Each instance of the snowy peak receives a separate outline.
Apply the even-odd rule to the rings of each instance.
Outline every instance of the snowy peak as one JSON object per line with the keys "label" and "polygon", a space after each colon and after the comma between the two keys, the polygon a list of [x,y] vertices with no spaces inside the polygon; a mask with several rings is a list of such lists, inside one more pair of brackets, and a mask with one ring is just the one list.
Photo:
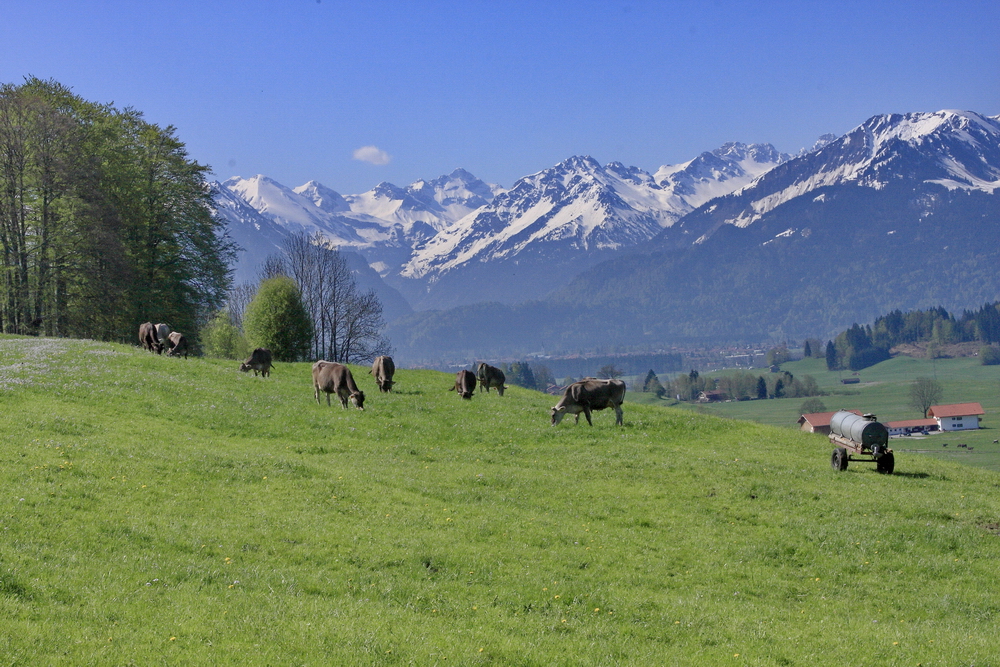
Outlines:
{"label": "snowy peak", "polygon": [[[952,190],[977,190],[991,193],[1000,188],[1000,121],[973,112],[957,111],[941,111],[930,113],[891,114],[874,116],[845,135],[825,143],[818,148],[779,165],[736,193],[736,199],[720,200],[709,224],[705,215],[698,219],[708,225],[695,234],[701,242],[723,223],[746,227],[783,204],[799,197],[810,196],[817,202],[825,201],[825,195],[812,195],[817,189],[838,186],[866,187],[878,190],[905,184],[913,188],[935,185]],[[696,226],[701,223],[685,220],[684,227]]]}
{"label": "snowy peak", "polygon": [[309,199],[318,208],[329,213],[340,213],[350,211],[349,205],[340,194],[316,181],[310,181],[305,184],[294,189],[293,192]]}
{"label": "snowy peak", "polygon": [[737,142],[730,142],[713,151],[703,153],[693,160],[677,165],[664,165],[658,169],[653,178],[661,188],[677,197],[686,207],[685,213],[698,207],[713,198],[731,193],[747,185],[762,174],[788,160],[790,156],[779,152],[769,144],[745,144]]}
{"label": "snowy peak", "polygon": [[496,196],[493,201],[443,230],[423,248],[418,250],[402,272],[405,277],[418,278],[445,274],[467,264],[489,262],[517,257],[528,251],[536,258],[593,254],[636,245],[653,237],[665,226],[673,223],[683,211],[654,181],[651,175],[637,168],[615,163],[603,166],[591,156],[574,156],[550,168],[520,179],[507,191]]}

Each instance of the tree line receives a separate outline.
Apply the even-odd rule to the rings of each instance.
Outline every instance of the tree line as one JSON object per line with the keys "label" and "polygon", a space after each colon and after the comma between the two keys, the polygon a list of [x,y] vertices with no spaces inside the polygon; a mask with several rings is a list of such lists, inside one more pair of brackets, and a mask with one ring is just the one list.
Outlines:
{"label": "tree line", "polygon": [[224,302],[230,281],[228,268],[235,251],[214,211],[206,179],[210,168],[190,159],[174,128],[149,123],[138,110],[86,101],[58,82],[30,77],[21,85],[0,84],[0,328],[4,333],[75,337],[123,341],[134,340],[139,322],[168,321],[174,329],[195,334],[201,322]]}
{"label": "tree line", "polygon": [[641,391],[654,393],[659,397],[668,397],[683,401],[695,401],[704,392],[719,391],[729,400],[746,400],[779,398],[815,397],[823,394],[813,376],[807,375],[797,377],[786,371],[764,375],[759,375],[746,371],[739,371],[723,374],[715,378],[706,376],[693,369],[687,374],[681,374],[671,380],[660,380],[652,369],[647,373]]}
{"label": "tree line", "polygon": [[876,319],[872,325],[859,326],[857,322],[826,345],[827,368],[831,370],[859,370],[889,358],[891,347],[907,343],[927,343],[930,356],[937,357],[937,348],[942,345],[964,342],[979,342],[984,344],[982,359],[984,363],[1000,363],[1000,351],[991,344],[1000,342],[1000,301],[986,304],[975,310],[966,310],[958,317],[941,307],[903,312],[897,309]]}

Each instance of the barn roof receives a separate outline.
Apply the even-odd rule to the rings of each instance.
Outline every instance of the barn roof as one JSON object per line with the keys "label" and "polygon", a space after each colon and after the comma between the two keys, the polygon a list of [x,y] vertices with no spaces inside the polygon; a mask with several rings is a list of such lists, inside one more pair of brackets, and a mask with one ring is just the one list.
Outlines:
{"label": "barn roof", "polygon": [[937,418],[960,417],[986,414],[978,401],[970,403],[965,403],[933,406],[927,411],[928,416]]}

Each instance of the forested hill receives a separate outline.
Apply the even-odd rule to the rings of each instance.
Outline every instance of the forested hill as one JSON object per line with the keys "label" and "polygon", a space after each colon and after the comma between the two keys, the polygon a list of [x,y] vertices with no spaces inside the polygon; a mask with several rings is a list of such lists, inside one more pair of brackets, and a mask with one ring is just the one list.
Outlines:
{"label": "forested hill", "polygon": [[831,370],[844,369],[859,370],[889,358],[893,347],[915,343],[927,343],[927,354],[934,359],[944,345],[979,342],[984,346],[983,363],[1000,363],[1000,350],[989,345],[1000,342],[1000,300],[973,310],[966,310],[958,317],[941,307],[903,312],[897,310],[879,317],[871,324],[863,326],[856,323],[828,343],[826,349],[827,366]]}
{"label": "forested hill", "polygon": [[150,124],[138,110],[86,101],[58,82],[28,77],[22,85],[0,85],[0,242],[4,279],[0,294],[0,329],[6,333],[34,334],[132,341],[140,321],[169,321],[174,328],[195,335],[197,322],[222,303],[227,289],[232,250],[214,213],[206,178],[209,168],[190,159],[174,128]]}

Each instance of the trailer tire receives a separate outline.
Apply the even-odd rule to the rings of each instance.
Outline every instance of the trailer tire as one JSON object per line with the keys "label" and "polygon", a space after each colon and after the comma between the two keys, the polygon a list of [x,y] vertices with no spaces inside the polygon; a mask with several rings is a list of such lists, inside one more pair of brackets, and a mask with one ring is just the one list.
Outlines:
{"label": "trailer tire", "polygon": [[890,453],[885,454],[877,460],[876,465],[877,472],[884,474],[892,474],[894,470],[894,455]]}
{"label": "trailer tire", "polygon": [[847,469],[848,463],[848,454],[846,448],[835,448],[831,456],[831,465],[834,470],[843,471]]}

